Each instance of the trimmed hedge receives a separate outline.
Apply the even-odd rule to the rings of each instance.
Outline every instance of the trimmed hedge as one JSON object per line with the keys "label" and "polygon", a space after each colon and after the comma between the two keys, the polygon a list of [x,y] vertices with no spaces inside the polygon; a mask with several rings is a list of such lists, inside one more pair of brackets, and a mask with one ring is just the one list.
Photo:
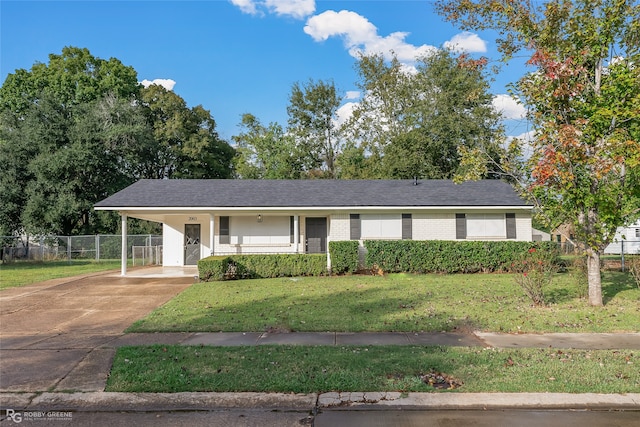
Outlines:
{"label": "trimmed hedge", "polygon": [[257,255],[246,255],[214,256],[202,259],[198,262],[199,278],[204,281],[213,281],[239,279],[308,276],[319,276],[327,274],[327,260],[325,254],[261,254]]}
{"label": "trimmed hedge", "polygon": [[329,241],[329,249],[331,260],[331,267],[332,273],[338,274],[351,273],[358,271],[359,263],[358,253],[359,249],[359,242],[356,240],[351,240],[347,241]]}
{"label": "trimmed hedge", "polygon": [[558,246],[553,242],[488,241],[418,241],[408,240],[388,241],[370,240],[363,243],[367,251],[366,258],[366,264],[369,269],[375,266],[385,272],[436,273],[514,272],[516,264],[526,252],[533,248],[550,253],[553,258],[559,260]]}

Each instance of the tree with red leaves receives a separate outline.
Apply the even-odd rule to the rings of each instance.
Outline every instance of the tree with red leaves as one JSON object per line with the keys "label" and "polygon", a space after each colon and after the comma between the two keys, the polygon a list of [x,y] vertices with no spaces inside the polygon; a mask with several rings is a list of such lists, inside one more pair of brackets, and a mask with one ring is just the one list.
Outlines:
{"label": "tree with red leaves", "polygon": [[540,218],[553,228],[561,224],[572,224],[574,232],[573,243],[586,255],[589,287],[589,303],[596,306],[603,305],[599,255],[613,239],[617,228],[633,222],[640,216],[640,4],[632,0],[558,0],[541,3],[525,0],[440,0],[435,7],[446,19],[459,24],[466,30],[494,29],[499,33],[497,44],[506,62],[517,52],[532,54],[527,64],[535,69],[523,77],[513,87],[526,107],[535,131],[534,140],[529,142],[515,140],[503,153],[502,162],[496,162],[480,150],[471,151],[465,160],[469,170],[487,168],[491,165],[504,165],[501,171],[516,181],[523,193],[538,207]]}

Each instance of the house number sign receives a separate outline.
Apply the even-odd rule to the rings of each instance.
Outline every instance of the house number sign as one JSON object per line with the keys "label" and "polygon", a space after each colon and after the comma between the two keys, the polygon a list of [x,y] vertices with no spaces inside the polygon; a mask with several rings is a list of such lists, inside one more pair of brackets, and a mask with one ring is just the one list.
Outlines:
{"label": "house number sign", "polygon": [[194,222],[198,220],[198,218],[194,216],[190,216],[189,218],[188,216],[188,221],[190,222]]}

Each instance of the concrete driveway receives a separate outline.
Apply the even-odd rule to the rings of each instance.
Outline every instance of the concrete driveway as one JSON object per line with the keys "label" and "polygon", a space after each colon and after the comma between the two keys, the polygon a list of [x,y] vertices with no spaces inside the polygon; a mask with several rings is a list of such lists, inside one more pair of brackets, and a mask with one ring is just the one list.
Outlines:
{"label": "concrete driveway", "polygon": [[106,344],[121,337],[127,327],[170,299],[193,283],[195,272],[188,269],[165,272],[160,268],[133,270],[127,278],[114,272],[52,280],[22,287],[6,289],[0,293],[0,392],[37,391],[103,391],[115,351],[114,347]]}

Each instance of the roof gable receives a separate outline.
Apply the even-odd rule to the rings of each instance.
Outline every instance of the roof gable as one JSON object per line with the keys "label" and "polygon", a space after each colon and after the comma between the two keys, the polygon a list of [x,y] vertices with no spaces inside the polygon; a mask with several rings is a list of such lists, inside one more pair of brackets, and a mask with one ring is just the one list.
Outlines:
{"label": "roof gable", "polygon": [[96,204],[96,208],[106,209],[115,208],[175,208],[186,207],[205,208],[298,207],[303,208],[320,207],[400,207],[487,206],[527,206],[508,183],[496,180],[471,181],[457,184],[450,180],[421,180],[415,185],[414,180],[194,180],[141,180]]}

